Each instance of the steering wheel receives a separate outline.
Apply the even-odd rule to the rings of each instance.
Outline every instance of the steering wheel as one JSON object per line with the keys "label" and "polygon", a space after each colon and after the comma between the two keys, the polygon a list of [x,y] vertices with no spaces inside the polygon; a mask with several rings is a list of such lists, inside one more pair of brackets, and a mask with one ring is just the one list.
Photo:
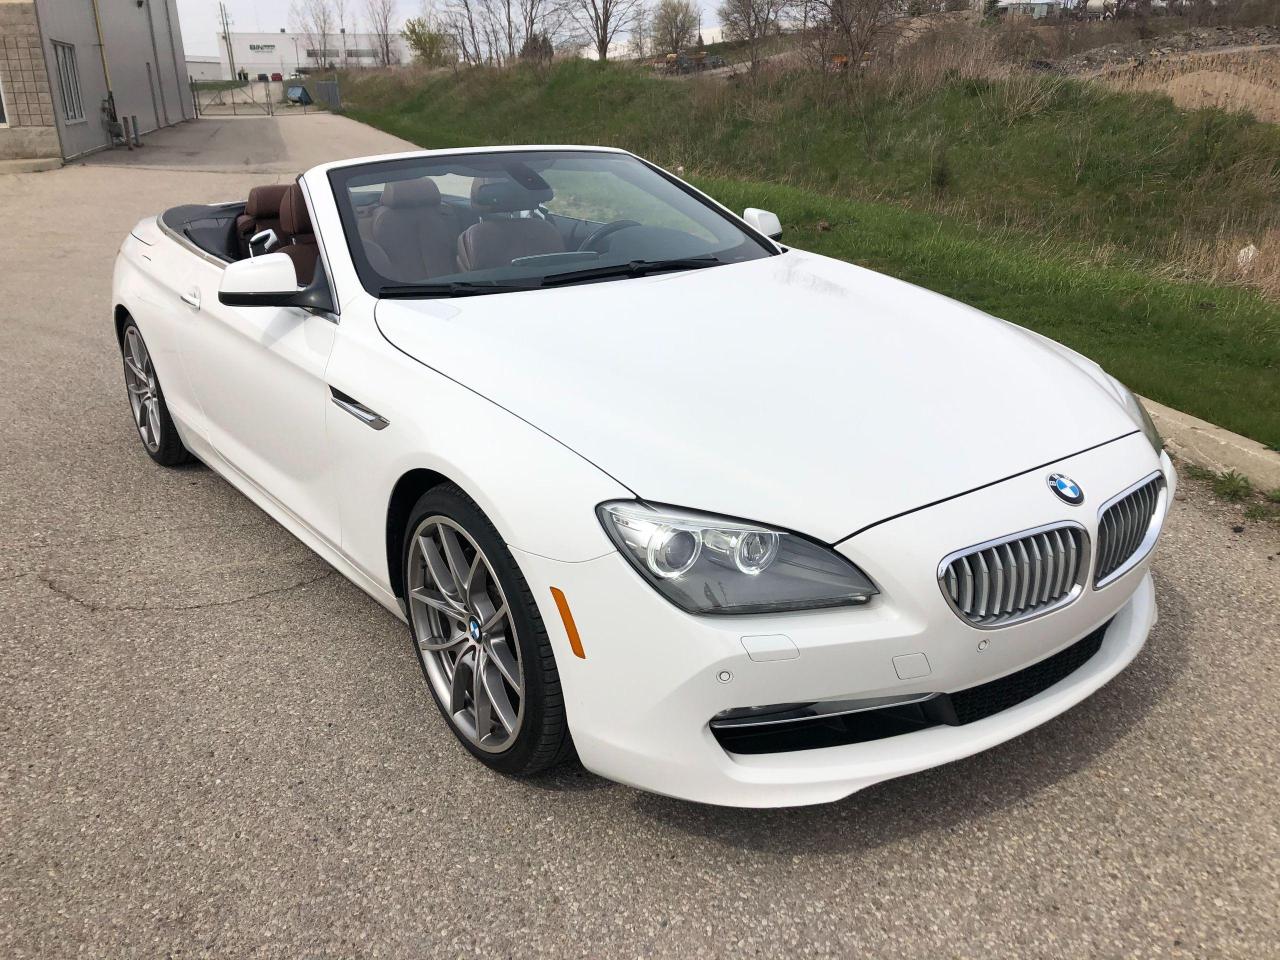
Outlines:
{"label": "steering wheel", "polygon": [[604,239],[616,233],[629,228],[641,226],[640,222],[630,219],[619,219],[603,225],[595,230],[582,241],[578,248],[579,251],[597,251],[595,245]]}

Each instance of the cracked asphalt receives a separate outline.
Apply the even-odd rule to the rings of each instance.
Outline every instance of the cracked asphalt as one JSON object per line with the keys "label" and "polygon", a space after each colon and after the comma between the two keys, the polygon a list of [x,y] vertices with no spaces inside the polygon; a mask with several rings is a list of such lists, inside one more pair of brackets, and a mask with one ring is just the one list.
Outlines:
{"label": "cracked asphalt", "polygon": [[122,236],[140,216],[179,202],[224,199],[313,161],[397,148],[390,138],[335,117],[251,121],[215,130],[207,120],[156,137],[140,156],[116,155],[49,173],[0,178],[7,228],[0,236],[0,401],[0,679],[0,955],[7,957],[128,956],[839,957],[1274,957],[1280,940],[1280,794],[1277,790],[1277,642],[1280,637],[1280,530],[1248,522],[1186,479],[1155,564],[1162,620],[1134,666],[1088,701],[1041,729],[972,759],[879,786],[827,807],[745,812],[689,805],[608,783],[572,767],[533,782],[506,781],[467,758],[431,706],[402,626],[204,467],[164,471],[144,456],[130,420],[108,311],[112,258]]}

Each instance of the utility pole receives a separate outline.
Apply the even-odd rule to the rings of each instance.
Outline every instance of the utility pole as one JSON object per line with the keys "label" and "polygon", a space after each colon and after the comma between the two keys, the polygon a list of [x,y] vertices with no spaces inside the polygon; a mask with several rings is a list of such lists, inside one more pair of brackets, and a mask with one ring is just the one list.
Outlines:
{"label": "utility pole", "polygon": [[229,24],[229,20],[226,8],[225,3],[219,2],[220,16],[223,28],[223,38],[226,45],[230,70],[233,79],[238,79],[238,75],[234,58],[234,54],[230,37]]}

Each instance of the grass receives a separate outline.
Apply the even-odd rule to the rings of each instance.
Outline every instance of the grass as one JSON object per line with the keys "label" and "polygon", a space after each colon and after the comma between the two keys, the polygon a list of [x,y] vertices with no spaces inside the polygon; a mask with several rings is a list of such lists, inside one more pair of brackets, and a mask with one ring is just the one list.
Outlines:
{"label": "grass", "polygon": [[756,205],[779,213],[789,244],[861,264],[932,289],[1052,337],[1091,357],[1141,394],[1274,446],[1280,442],[1280,308],[1243,287],[1173,279],[1167,265],[1171,246],[1249,215],[1276,218],[1280,205],[1280,132],[1242,116],[1210,110],[1184,114],[1160,96],[1119,94],[1064,80],[952,78],[911,91],[855,90],[796,75],[744,86],[654,79],[637,70],[570,61],[545,71],[473,71],[457,77],[378,74],[344,81],[344,97],[353,116],[428,147],[499,143],[598,143],[624,146],[670,167],[683,165],[691,179],[734,210]]}
{"label": "grass", "polygon": [[1207,485],[1214,496],[1226,502],[1243,505],[1243,518],[1252,521],[1280,522],[1280,488],[1258,494],[1249,478],[1233,470],[1220,473],[1188,461],[1178,463],[1180,473],[1190,479]]}
{"label": "grass", "polygon": [[1241,502],[1253,496],[1253,487],[1250,479],[1236,471],[1232,470],[1216,475],[1212,482],[1212,487],[1216,496],[1230,502]]}
{"label": "grass", "polygon": [[857,263],[939,292],[1049,336],[1100,362],[1107,370],[1144,396],[1265,442],[1280,434],[1280,311],[1249,290],[1170,281],[1131,267],[1083,265],[1015,232],[979,230],[938,215],[910,211],[894,205],[837,200],[792,187],[728,179],[694,177],[695,184],[735,210],[754,205],[775,211],[784,223],[784,240],[801,248]]}
{"label": "grass", "polygon": [[[581,61],[568,61],[543,72],[478,70],[460,74],[349,77],[343,93],[353,114],[415,142],[438,146],[490,143],[575,142],[621,145],[667,166],[794,185],[845,198],[888,200],[947,212],[973,222],[1021,227],[1073,245],[1117,248],[1122,255],[1160,262],[1185,235],[1215,235],[1228,220],[1244,231],[1275,222],[1280,205],[1280,128],[1217,110],[1181,112],[1165,96],[1114,93],[1101,85],[1026,75],[1002,80],[963,75],[966,61],[956,59],[952,78],[930,75],[858,85],[802,72],[774,75],[749,83],[664,80],[640,70]],[[938,159],[945,156],[949,176],[939,190]]]}

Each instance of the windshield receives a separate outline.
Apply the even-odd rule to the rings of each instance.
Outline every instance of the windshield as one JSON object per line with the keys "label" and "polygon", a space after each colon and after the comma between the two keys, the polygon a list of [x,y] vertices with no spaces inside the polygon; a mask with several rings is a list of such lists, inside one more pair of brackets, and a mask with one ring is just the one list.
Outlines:
{"label": "windshield", "polygon": [[394,160],[339,168],[329,173],[356,268],[367,291],[377,296],[460,296],[614,279],[664,270],[691,269],[760,258],[776,252],[764,239],[748,233],[677,182],[630,155],[583,151],[515,151]]}

